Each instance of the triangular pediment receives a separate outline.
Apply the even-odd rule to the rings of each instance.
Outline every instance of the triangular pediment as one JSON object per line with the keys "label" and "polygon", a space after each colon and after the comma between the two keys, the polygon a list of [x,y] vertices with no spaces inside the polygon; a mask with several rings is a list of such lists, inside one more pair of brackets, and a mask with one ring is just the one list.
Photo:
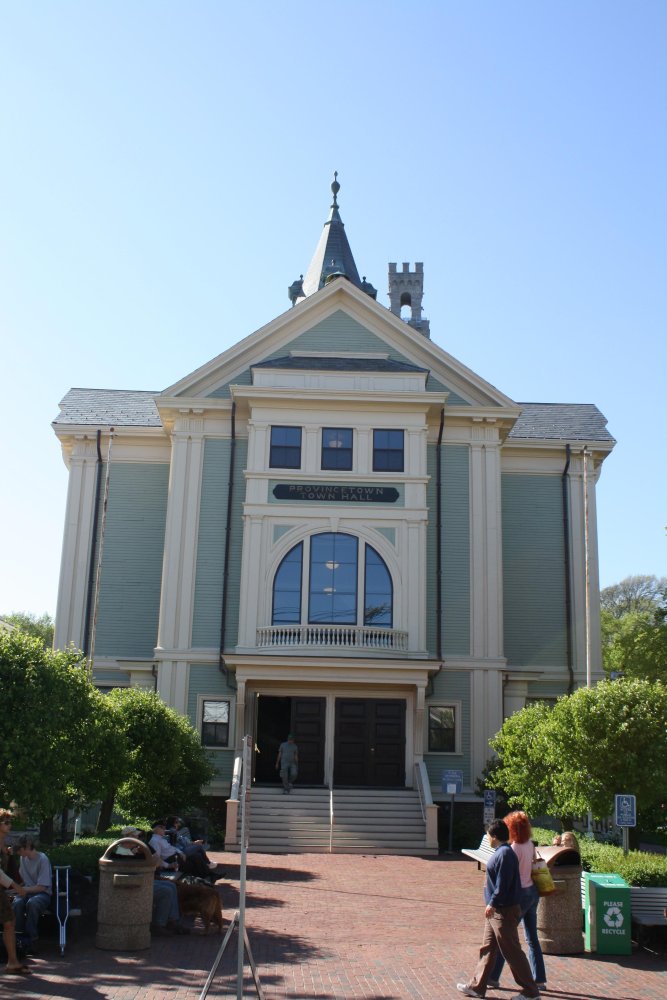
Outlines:
{"label": "triangular pediment", "polygon": [[231,386],[250,386],[253,381],[252,368],[259,364],[290,356],[320,356],[328,352],[349,357],[368,358],[367,367],[373,367],[372,358],[384,358],[396,365],[411,366],[427,373],[424,387],[427,392],[448,393],[447,405],[461,407],[515,407],[513,401],[342,277],[331,283],[164,391],[161,395],[172,398],[229,399]]}

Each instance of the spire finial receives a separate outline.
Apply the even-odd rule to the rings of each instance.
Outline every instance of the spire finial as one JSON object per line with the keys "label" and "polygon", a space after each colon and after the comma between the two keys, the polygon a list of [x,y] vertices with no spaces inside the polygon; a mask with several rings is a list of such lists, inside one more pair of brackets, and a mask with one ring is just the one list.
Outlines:
{"label": "spire finial", "polygon": [[333,193],[333,202],[332,207],[338,208],[337,198],[337,194],[340,189],[340,185],[337,181],[338,172],[336,170],[334,173],[334,180],[331,185],[331,189]]}

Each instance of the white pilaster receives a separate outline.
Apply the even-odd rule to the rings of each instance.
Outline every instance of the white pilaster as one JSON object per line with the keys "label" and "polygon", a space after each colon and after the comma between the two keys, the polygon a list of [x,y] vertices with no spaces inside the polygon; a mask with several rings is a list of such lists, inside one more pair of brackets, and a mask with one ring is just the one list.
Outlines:
{"label": "white pilaster", "polygon": [[251,647],[256,646],[256,628],[259,623],[265,624],[270,621],[266,601],[270,599],[270,583],[265,577],[266,563],[266,554],[272,545],[269,536],[270,526],[263,517],[256,515],[245,515],[243,521],[244,525],[239,598],[239,623],[238,642],[240,646]]}
{"label": "white pilaster", "polygon": [[203,419],[182,417],[177,420],[173,431],[169,489],[165,535],[165,545],[158,639],[158,649],[188,649],[190,641],[196,567],[198,517],[200,500],[203,451]]}
{"label": "white pilaster", "polygon": [[[586,684],[586,586],[583,458],[581,453],[572,457],[569,480],[572,569],[572,592],[573,638],[575,683],[579,686]],[[593,458],[588,457],[588,531],[590,640],[591,650],[591,672],[594,683],[602,677],[601,666],[599,596],[599,571],[597,537],[596,493],[595,486],[597,478]]]}
{"label": "white pilaster", "polygon": [[502,598],[501,487],[498,432],[495,426],[478,421],[472,427],[470,458],[471,587],[471,655],[478,657],[497,657],[503,654]]}
{"label": "white pilaster", "polygon": [[471,671],[471,770],[473,788],[476,779],[481,773],[491,755],[489,741],[498,732],[502,725],[502,669],[481,669]]}
{"label": "white pilaster", "polygon": [[77,439],[71,454],[57,606],[56,612],[54,646],[59,649],[65,648],[70,642],[80,649],[83,644],[94,513],[97,460],[96,442],[92,439],[84,437]]}
{"label": "white pilaster", "polygon": [[244,680],[237,681],[236,704],[235,748],[236,750],[241,749],[244,736],[246,731],[245,710],[246,684]]}
{"label": "white pilaster", "polygon": [[413,751],[415,763],[423,760],[424,748],[426,742],[425,729],[425,686],[421,685],[417,685],[416,690]]}
{"label": "white pilaster", "polygon": [[157,692],[165,703],[181,714],[187,714],[187,710],[189,674],[189,665],[187,661],[161,661],[158,667],[158,675]]}

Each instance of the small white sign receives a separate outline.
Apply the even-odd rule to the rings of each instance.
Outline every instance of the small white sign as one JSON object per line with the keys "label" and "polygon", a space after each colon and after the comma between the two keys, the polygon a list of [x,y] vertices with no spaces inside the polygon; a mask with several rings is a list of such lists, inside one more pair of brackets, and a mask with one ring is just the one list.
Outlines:
{"label": "small white sign", "polygon": [[446,788],[447,794],[451,795],[455,795],[457,791],[457,787],[456,783],[448,783]]}

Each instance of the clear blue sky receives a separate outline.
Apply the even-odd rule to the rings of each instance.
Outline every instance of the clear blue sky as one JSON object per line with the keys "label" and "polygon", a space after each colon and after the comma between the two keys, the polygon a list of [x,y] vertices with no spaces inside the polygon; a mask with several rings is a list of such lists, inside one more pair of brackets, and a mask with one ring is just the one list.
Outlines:
{"label": "clear blue sky", "polygon": [[341,212],[357,263],[386,304],[387,261],[425,262],[425,308],[434,341],[517,401],[596,402],[619,443],[604,467],[597,493],[602,586],[634,573],[667,574],[665,424],[666,341],[667,5],[664,0],[547,2],[404,2],[256,3],[0,0],[0,199],[0,362],[3,376],[0,611],[55,612],[67,477],[50,423],[70,386],[161,390],[288,308],[287,287],[307,267],[329,208],[331,172],[339,170]]}

